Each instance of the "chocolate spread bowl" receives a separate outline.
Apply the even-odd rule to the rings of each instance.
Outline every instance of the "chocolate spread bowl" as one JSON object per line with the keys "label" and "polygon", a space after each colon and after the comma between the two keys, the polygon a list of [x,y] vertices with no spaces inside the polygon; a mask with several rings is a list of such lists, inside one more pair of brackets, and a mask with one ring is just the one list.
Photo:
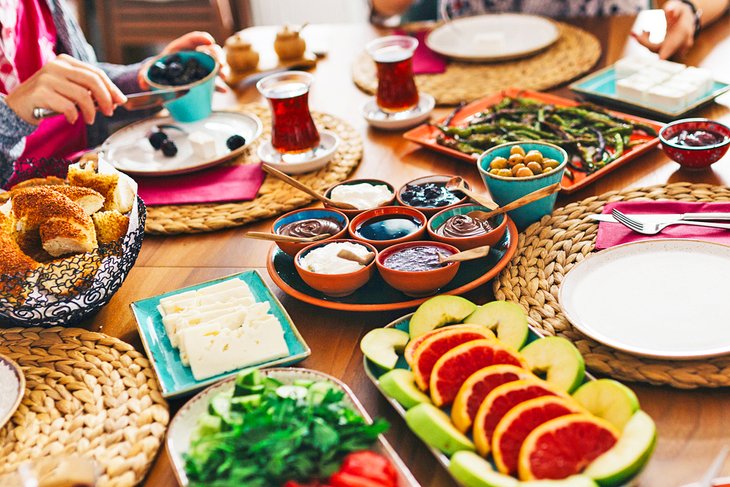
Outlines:
{"label": "chocolate spread bowl", "polygon": [[460,265],[459,261],[443,264],[438,264],[438,253],[446,257],[456,253],[460,250],[453,246],[441,242],[425,241],[411,241],[391,246],[380,252],[376,259],[376,264],[382,278],[392,287],[411,297],[420,297],[432,295],[452,280],[456,275]]}
{"label": "chocolate spread bowl", "polygon": [[430,218],[427,227],[427,232],[431,239],[452,245],[463,251],[469,249],[486,245],[494,246],[502,239],[506,230],[508,217],[503,214],[483,222],[470,217],[466,214],[476,210],[490,212],[489,208],[473,204],[465,204],[442,210]]}
{"label": "chocolate spread bowl", "polygon": [[[297,210],[284,214],[273,222],[270,233],[299,237],[310,237],[327,233],[331,234],[327,238],[317,242],[326,242],[337,239],[346,238],[349,219],[345,214],[337,210],[326,208],[308,208]],[[313,242],[298,243],[294,242],[276,242],[282,251],[293,257],[301,250]]]}
{"label": "chocolate spread bowl", "polygon": [[[412,180],[400,187],[396,194],[396,199],[400,205],[414,208],[420,211],[429,217],[442,210],[457,205],[466,203],[468,200],[467,196],[459,192],[451,192],[445,188],[446,183],[455,176],[451,175],[430,175]],[[469,188],[469,184],[465,182],[466,187]]]}

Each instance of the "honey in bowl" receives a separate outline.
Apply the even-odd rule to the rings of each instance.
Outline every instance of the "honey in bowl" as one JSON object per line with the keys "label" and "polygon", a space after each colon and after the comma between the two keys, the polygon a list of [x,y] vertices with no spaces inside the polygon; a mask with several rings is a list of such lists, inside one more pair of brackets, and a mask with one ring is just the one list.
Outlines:
{"label": "honey in bowl", "polygon": [[375,240],[382,241],[400,239],[412,234],[418,231],[420,227],[419,221],[415,218],[404,215],[396,214],[394,215],[386,215],[374,217],[365,221],[355,229],[355,233],[360,237],[369,240]]}
{"label": "honey in bowl", "polygon": [[429,245],[416,245],[397,250],[388,255],[383,262],[383,266],[393,270],[411,272],[416,272],[429,271],[441,268],[451,264],[447,263],[439,263],[439,256],[446,257],[454,254],[445,248]]}

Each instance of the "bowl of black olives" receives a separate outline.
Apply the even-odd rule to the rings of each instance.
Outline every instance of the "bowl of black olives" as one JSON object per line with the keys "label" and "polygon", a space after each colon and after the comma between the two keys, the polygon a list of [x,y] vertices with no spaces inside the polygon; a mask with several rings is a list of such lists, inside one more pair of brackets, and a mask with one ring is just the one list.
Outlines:
{"label": "bowl of black olives", "polygon": [[215,86],[215,78],[219,72],[220,66],[216,59],[207,53],[196,51],[184,51],[176,53],[159,56],[151,61],[148,68],[144,72],[144,78],[153,91],[175,88],[186,88],[190,90],[186,95],[165,104],[172,117],[179,122],[192,122],[206,118],[210,115],[212,108],[212,98]]}

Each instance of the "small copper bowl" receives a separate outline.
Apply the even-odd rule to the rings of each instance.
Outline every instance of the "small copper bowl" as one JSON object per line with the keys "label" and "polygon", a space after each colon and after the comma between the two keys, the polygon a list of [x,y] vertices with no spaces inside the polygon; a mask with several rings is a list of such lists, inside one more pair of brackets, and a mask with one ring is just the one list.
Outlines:
{"label": "small copper bowl", "polygon": [[507,226],[508,217],[504,214],[499,215],[494,218],[495,222],[495,226],[489,231],[478,235],[462,237],[452,237],[443,235],[437,231],[448,219],[456,215],[462,215],[475,210],[490,212],[489,208],[473,204],[466,204],[445,209],[430,218],[427,227],[427,231],[431,239],[453,245],[462,251],[487,245],[494,246],[501,240],[505,233]]}
{"label": "small copper bowl", "polygon": [[[371,245],[364,242],[348,239],[341,239],[325,242],[317,242],[306,247],[298,252],[294,259],[295,267],[299,275],[306,284],[318,291],[332,297],[342,297],[350,295],[369,281],[375,270],[375,261],[377,258],[377,250]],[[365,247],[376,255],[376,259],[373,259],[368,265],[353,272],[339,274],[317,273],[304,268],[301,264],[301,259],[314,249],[330,244],[339,242],[346,242],[361,245]]]}
{"label": "small copper bowl", "polygon": [[394,270],[384,265],[385,260],[394,253],[400,250],[412,247],[421,246],[437,247],[446,250],[452,255],[460,251],[457,247],[440,242],[424,241],[412,241],[391,246],[376,256],[377,267],[383,279],[391,286],[409,296],[416,297],[428,296],[435,293],[441,288],[449,283],[456,275],[460,266],[460,262],[452,262],[434,270],[413,271]]}
{"label": "small copper bowl", "polygon": [[[427,219],[424,214],[413,208],[408,207],[386,206],[365,211],[351,220],[349,227],[350,234],[354,239],[368,243],[372,245],[380,251],[392,245],[410,241],[422,239],[425,233],[425,229],[427,224]],[[404,217],[416,221],[418,226],[417,230],[402,237],[381,240],[371,239],[360,234],[358,230],[371,219],[380,219],[384,217],[394,217],[396,216]]]}
{"label": "small copper bowl", "polygon": [[[402,194],[408,186],[419,185],[430,183],[447,183],[448,181],[457,176],[451,175],[431,175],[414,179],[400,187],[396,194],[396,199],[400,205],[414,208],[420,211],[429,218],[443,209],[466,203],[468,202],[469,198],[465,195],[458,201],[447,205],[439,206],[417,206],[409,204],[402,199]],[[465,181],[465,186],[469,189],[469,184]]]}
{"label": "small copper bowl", "polygon": [[[351,179],[336,184],[327,189],[324,196],[331,199],[331,192],[335,187],[343,185],[351,185],[363,183],[371,184],[375,186],[379,185],[383,185],[387,187],[393,195],[391,199],[378,206],[379,207],[389,206],[393,204],[395,200],[395,189],[391,184],[385,181],[377,179]],[[346,215],[351,219],[367,210],[351,209],[345,209],[337,208],[340,211]],[[335,208],[335,207],[325,203],[324,206],[327,208]]]}
{"label": "small copper bowl", "polygon": [[[315,243],[328,242],[337,239],[346,238],[349,221],[348,217],[338,210],[326,208],[306,208],[292,211],[281,216],[274,221],[271,227],[271,233],[278,234],[281,227],[289,223],[303,220],[319,218],[330,218],[336,220],[342,227],[340,231],[333,235]],[[307,243],[285,242],[277,242],[277,246],[284,252],[293,257],[301,250],[311,244],[311,242]]]}

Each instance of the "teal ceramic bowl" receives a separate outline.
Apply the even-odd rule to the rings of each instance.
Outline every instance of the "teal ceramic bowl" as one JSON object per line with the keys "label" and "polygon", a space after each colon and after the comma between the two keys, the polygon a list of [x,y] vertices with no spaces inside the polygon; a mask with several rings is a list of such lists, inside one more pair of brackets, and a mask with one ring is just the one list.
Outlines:
{"label": "teal ceramic bowl", "polygon": [[[568,161],[568,156],[564,149],[552,144],[536,142],[511,142],[496,146],[486,151],[478,159],[478,169],[494,201],[501,206],[508,204],[523,196],[561,181]],[[497,157],[509,158],[511,146],[520,145],[527,153],[531,150],[537,150],[541,152],[544,158],[550,158],[559,161],[560,165],[551,172],[523,178],[515,178],[493,175],[488,172],[492,160]],[[558,193],[557,192],[508,213],[518,228],[522,230],[552,212]]]}
{"label": "teal ceramic bowl", "polygon": [[183,51],[176,53],[184,62],[191,58],[196,58],[200,64],[209,70],[209,74],[202,79],[186,85],[169,86],[160,84],[153,81],[148,76],[150,67],[157,61],[163,61],[174,54],[162,55],[153,59],[144,71],[144,78],[153,91],[163,90],[173,88],[189,88],[189,93],[175,100],[164,104],[173,119],[179,122],[193,122],[207,118],[212,113],[212,98],[215,87],[215,79],[218,74],[220,66],[216,59],[208,54],[197,51]]}

